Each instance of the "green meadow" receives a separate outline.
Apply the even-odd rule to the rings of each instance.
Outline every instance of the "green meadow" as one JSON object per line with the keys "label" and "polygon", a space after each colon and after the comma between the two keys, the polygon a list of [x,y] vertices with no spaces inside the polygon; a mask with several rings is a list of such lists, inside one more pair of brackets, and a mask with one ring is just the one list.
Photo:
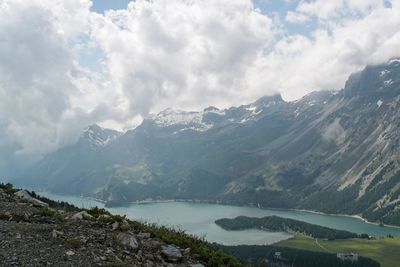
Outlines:
{"label": "green meadow", "polygon": [[322,240],[318,239],[318,240],[302,235],[298,235],[294,239],[282,241],[274,245],[279,246],[315,251],[335,253],[342,252],[355,252],[362,256],[377,260],[381,265],[381,267],[398,267],[400,262],[400,238],[380,238],[371,240],[363,239],[333,240],[335,241]]}

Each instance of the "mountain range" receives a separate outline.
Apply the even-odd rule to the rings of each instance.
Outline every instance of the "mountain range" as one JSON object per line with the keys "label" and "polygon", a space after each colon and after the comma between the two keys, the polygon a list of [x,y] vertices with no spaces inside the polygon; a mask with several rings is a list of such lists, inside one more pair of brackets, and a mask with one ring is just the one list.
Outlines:
{"label": "mountain range", "polygon": [[47,155],[38,164],[26,171],[23,178],[40,187],[58,193],[81,194],[102,199],[110,205],[116,205],[148,199],[192,199],[233,204],[253,204],[265,207],[306,209],[331,213],[358,214],[371,221],[400,225],[400,163],[400,60],[394,59],[385,64],[368,66],[361,72],[351,75],[342,90],[314,92],[297,101],[285,102],[280,95],[263,97],[250,104],[224,109],[210,107],[198,112],[191,112],[168,109],[144,119],[138,127],[123,133],[93,125],[83,132],[78,142]]}

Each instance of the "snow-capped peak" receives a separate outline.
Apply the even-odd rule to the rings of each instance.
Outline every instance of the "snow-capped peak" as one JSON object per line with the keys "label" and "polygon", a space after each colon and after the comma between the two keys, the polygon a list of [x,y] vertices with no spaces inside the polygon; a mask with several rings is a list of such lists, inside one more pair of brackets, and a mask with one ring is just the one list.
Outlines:
{"label": "snow-capped peak", "polygon": [[226,114],[225,110],[222,110],[217,108],[213,106],[211,106],[209,107],[205,109],[204,108],[203,114],[212,113],[212,114],[216,114],[222,116]]}
{"label": "snow-capped peak", "polygon": [[94,147],[103,147],[115,140],[117,137],[121,135],[121,133],[117,131],[103,128],[96,124],[90,126],[83,131],[82,138],[87,141]]}
{"label": "snow-capped peak", "polygon": [[252,104],[226,109],[221,109],[211,106],[201,111],[189,111],[175,110],[171,108],[166,109],[155,115],[150,115],[149,119],[155,123],[159,127],[172,127],[170,126],[178,127],[180,131],[190,130],[199,131],[206,131],[217,125],[222,125],[228,123],[245,123],[258,120],[262,115],[263,111],[268,109],[284,101],[280,95],[275,95],[271,96],[266,96],[259,99]]}
{"label": "snow-capped peak", "polygon": [[392,58],[394,59],[390,59],[388,63],[390,65],[394,63],[400,63],[400,58]]}
{"label": "snow-capped peak", "polygon": [[155,123],[161,126],[169,126],[179,124],[184,125],[196,123],[201,123],[201,121],[202,117],[200,112],[190,112],[168,108],[154,116],[153,114],[151,117]]}
{"label": "snow-capped peak", "polygon": [[179,110],[175,110],[171,108],[169,108],[161,112],[156,115],[151,115],[150,118],[158,126],[160,127],[179,126],[183,128],[181,130],[191,129],[190,130],[204,131],[208,129],[213,126],[203,122],[203,116],[204,112],[186,111]]}

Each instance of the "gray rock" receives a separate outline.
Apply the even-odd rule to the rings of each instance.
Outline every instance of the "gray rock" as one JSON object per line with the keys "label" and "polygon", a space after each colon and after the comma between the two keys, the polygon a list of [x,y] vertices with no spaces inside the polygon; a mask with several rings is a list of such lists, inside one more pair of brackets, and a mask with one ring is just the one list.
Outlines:
{"label": "gray rock", "polygon": [[157,265],[153,264],[155,263],[149,260],[147,260],[144,266],[147,267],[154,267]]}
{"label": "gray rock", "polygon": [[52,237],[54,238],[58,238],[56,237],[63,235],[64,233],[60,231],[58,231],[54,229],[53,229],[52,233]]}
{"label": "gray rock", "polygon": [[139,233],[137,236],[142,239],[148,239],[152,236],[151,235],[150,233],[146,233],[142,232],[143,233]]}
{"label": "gray rock", "polygon": [[162,246],[162,250],[161,252],[162,254],[168,261],[173,262],[177,262],[182,260],[182,255],[179,249],[174,246],[170,245],[166,246]]}
{"label": "gray rock", "polygon": [[76,253],[71,250],[68,251],[64,253],[68,256],[71,256],[76,255],[74,254]]}
{"label": "gray rock", "polygon": [[119,227],[119,223],[118,222],[114,222],[111,226],[112,226],[112,230],[114,231],[118,229]]}
{"label": "gray rock", "polygon": [[127,231],[131,229],[131,227],[128,221],[124,220],[123,220],[119,226],[119,228],[123,231]]}
{"label": "gray rock", "polygon": [[205,266],[199,263],[195,264],[190,265],[190,267],[205,267]]}
{"label": "gray rock", "polygon": [[79,212],[69,217],[70,220],[82,220],[86,218],[93,218],[93,216],[92,216],[85,211],[80,211],[82,212]]}
{"label": "gray rock", "polygon": [[24,190],[17,191],[14,195],[21,199],[26,201],[34,205],[35,206],[42,207],[46,207],[50,206],[48,204],[30,196],[28,192]]}
{"label": "gray rock", "polygon": [[110,216],[106,214],[103,214],[99,216],[98,219],[99,220],[104,220],[112,218]]}
{"label": "gray rock", "polygon": [[134,250],[138,248],[138,243],[136,239],[132,234],[124,233],[119,233],[117,237],[117,241],[123,246]]}
{"label": "gray rock", "polygon": [[30,212],[24,212],[24,218],[27,222],[32,215],[32,213]]}

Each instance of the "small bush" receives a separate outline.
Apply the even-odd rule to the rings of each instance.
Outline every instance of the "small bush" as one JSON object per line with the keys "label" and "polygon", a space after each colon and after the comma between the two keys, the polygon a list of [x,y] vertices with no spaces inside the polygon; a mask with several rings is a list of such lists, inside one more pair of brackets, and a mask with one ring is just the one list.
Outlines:
{"label": "small bush", "polygon": [[0,184],[0,188],[4,190],[5,192],[9,194],[13,194],[14,193],[18,191],[12,187],[14,186],[10,183],[5,183],[7,184],[1,183]]}
{"label": "small bush", "polygon": [[106,215],[111,216],[111,213],[106,210],[103,208],[98,208],[96,205],[96,207],[89,209],[87,212],[94,217],[97,218],[101,215]]}
{"label": "small bush", "polygon": [[71,212],[78,212],[84,210],[82,209],[77,207],[67,202],[61,201],[55,201],[39,195],[32,191],[33,192],[29,192],[29,193],[31,196],[48,204],[50,208],[59,209],[66,210],[64,211]]}
{"label": "small bush", "polygon": [[165,242],[174,244],[183,248],[190,248],[192,254],[196,254],[199,255],[201,261],[207,263],[207,266],[217,267],[218,266],[230,266],[228,267],[244,266],[237,259],[230,255],[218,249],[213,247],[206,241],[195,236],[186,234],[183,230],[179,229],[174,229],[163,226],[159,226],[154,224],[141,224],[137,222],[134,222],[135,226],[144,231],[149,232],[154,236],[159,238],[165,241]]}
{"label": "small bush", "polygon": [[76,238],[71,238],[66,240],[66,243],[67,247],[75,249],[78,249],[82,247],[86,244],[86,240],[80,237],[74,237]]}
{"label": "small bush", "polygon": [[56,213],[55,211],[50,209],[46,207],[42,208],[40,210],[40,215],[48,217],[53,217]]}

